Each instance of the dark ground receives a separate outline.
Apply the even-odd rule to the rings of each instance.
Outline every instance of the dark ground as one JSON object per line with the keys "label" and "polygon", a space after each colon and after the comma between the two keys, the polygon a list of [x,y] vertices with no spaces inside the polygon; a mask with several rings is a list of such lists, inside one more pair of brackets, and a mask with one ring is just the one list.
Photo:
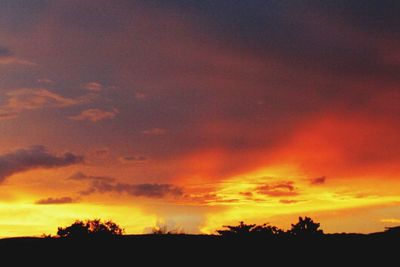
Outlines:
{"label": "dark ground", "polygon": [[400,236],[391,236],[379,234],[363,235],[349,234],[345,235],[326,235],[316,238],[223,238],[219,236],[185,235],[129,235],[108,239],[93,238],[77,240],[54,238],[10,238],[0,240],[0,254],[3,261],[11,260],[13,264],[3,266],[18,266],[24,263],[34,266],[41,266],[45,265],[58,266],[73,265],[80,266],[86,265],[91,266],[103,265],[114,266],[194,266],[200,265],[215,266],[224,266],[233,264],[247,266],[285,266],[295,264],[301,266],[350,266],[348,265],[359,266],[366,263],[373,266],[386,266],[386,262],[393,266],[399,266],[399,260]]}

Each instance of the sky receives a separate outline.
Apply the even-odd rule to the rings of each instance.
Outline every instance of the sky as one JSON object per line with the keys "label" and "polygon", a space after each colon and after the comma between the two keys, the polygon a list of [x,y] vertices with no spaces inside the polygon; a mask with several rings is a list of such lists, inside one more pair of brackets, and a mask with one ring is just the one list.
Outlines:
{"label": "sky", "polygon": [[77,219],[112,219],[132,234],[149,233],[152,228],[165,226],[169,229],[193,233],[211,234],[224,225],[245,221],[249,223],[269,223],[286,229],[301,216],[310,216],[320,223],[324,232],[372,232],[400,224],[400,18],[400,2],[387,0],[249,0],[245,1],[233,0],[162,0],[131,1],[125,0],[0,0],[0,236],[55,234],[58,226],[65,226]]}

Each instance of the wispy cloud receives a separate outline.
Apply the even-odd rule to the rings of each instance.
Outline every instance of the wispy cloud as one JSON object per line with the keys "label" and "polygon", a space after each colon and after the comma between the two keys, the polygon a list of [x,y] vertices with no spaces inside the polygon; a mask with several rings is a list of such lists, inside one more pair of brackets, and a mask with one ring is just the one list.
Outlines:
{"label": "wispy cloud", "polygon": [[52,154],[42,145],[38,145],[27,148],[19,149],[14,151],[0,155],[0,182],[4,181],[8,177],[12,175],[17,173],[39,168],[54,168],[67,166],[75,164],[82,163],[85,157],[78,155],[68,152],[60,156],[58,155]]}
{"label": "wispy cloud", "polygon": [[66,107],[76,105],[85,102],[85,100],[78,98],[68,98],[55,93],[43,88],[31,89],[33,88],[25,88],[21,89],[18,89],[7,93],[8,99],[6,107],[12,110],[20,112],[26,110],[38,109],[46,107]]}
{"label": "wispy cloud", "polygon": [[30,61],[21,59],[16,57],[12,51],[6,47],[2,46],[0,46],[0,65],[18,64],[22,65],[33,66],[38,65]]}
{"label": "wispy cloud", "polygon": [[139,184],[117,183],[110,182],[97,180],[93,180],[89,188],[81,192],[82,195],[89,195],[95,193],[108,193],[106,192],[124,193],[138,197],[158,198],[175,197],[179,197],[183,196],[183,188],[170,184],[147,183]]}
{"label": "wispy cloud", "polygon": [[310,184],[315,185],[320,185],[325,184],[326,180],[326,176],[320,176],[322,177],[318,177],[310,179]]}
{"label": "wispy cloud", "polygon": [[45,88],[22,88],[13,90],[6,93],[7,100],[3,106],[0,106],[0,118],[7,119],[15,118],[21,113],[25,111],[41,109],[46,108],[63,108],[90,102],[91,100],[90,96],[87,95],[75,98],[68,98],[53,92]]}
{"label": "wispy cloud", "polygon": [[70,197],[64,197],[56,198],[48,197],[50,198],[40,199],[35,202],[35,204],[42,205],[46,205],[63,204],[68,204],[77,202],[77,199],[74,199]]}
{"label": "wispy cloud", "polygon": [[7,57],[13,55],[12,51],[8,48],[0,45],[0,57]]}
{"label": "wispy cloud", "polygon": [[118,113],[118,112],[117,108],[110,111],[108,111],[95,108],[94,109],[90,109],[82,111],[81,113],[75,116],[68,117],[72,120],[81,121],[85,121],[85,120],[93,122],[96,122],[109,119],[113,119]]}
{"label": "wispy cloud", "polygon": [[19,115],[17,114],[19,113],[15,112],[5,109],[0,109],[0,120],[7,120],[15,118]]}
{"label": "wispy cloud", "polygon": [[82,172],[77,172],[75,173],[69,177],[68,178],[69,180],[84,181],[99,181],[108,182],[112,182],[116,179],[115,178],[108,176],[98,176],[88,175]]}
{"label": "wispy cloud", "polygon": [[84,83],[83,88],[89,91],[96,92],[100,92],[103,88],[102,84],[97,82],[90,82],[85,84]]}
{"label": "wispy cloud", "polygon": [[294,186],[294,182],[290,181],[285,181],[283,182],[273,183],[269,184],[261,185],[256,188],[256,192],[260,194],[265,195],[272,197],[289,196],[294,196],[298,195],[298,191],[297,193]]}
{"label": "wispy cloud", "polygon": [[400,219],[394,218],[387,218],[379,220],[384,223],[396,223],[396,224],[400,223]]}
{"label": "wispy cloud", "polygon": [[297,200],[285,199],[281,199],[279,202],[283,204],[294,204],[300,202]]}

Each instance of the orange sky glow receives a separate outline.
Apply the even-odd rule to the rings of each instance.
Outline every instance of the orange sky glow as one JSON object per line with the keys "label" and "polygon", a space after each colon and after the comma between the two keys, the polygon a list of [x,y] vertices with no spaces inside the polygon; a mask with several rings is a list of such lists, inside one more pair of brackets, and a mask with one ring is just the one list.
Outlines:
{"label": "orange sky glow", "polygon": [[65,226],[77,219],[108,218],[118,223],[130,234],[150,233],[153,227],[165,226],[169,229],[193,233],[212,234],[223,225],[239,223],[269,223],[286,229],[301,216],[310,216],[320,223],[325,232],[375,232],[400,223],[400,70],[398,25],[400,5],[376,1],[335,1],[323,4],[319,1],[157,1],[85,1],[47,0],[21,1],[4,0],[0,7],[0,237],[55,234],[58,226]]}

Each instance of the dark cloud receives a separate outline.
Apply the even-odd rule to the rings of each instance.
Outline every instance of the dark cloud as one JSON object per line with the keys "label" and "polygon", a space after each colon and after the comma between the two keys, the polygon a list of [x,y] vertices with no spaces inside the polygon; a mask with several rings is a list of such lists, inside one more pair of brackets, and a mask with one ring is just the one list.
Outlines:
{"label": "dark cloud", "polygon": [[174,197],[178,197],[183,196],[183,189],[174,185],[170,184],[160,184],[154,183],[136,184],[118,183],[114,183],[103,181],[93,181],[90,187],[86,190],[81,192],[82,195],[89,195],[97,192],[100,193],[114,192],[119,193],[126,193],[130,195],[140,197],[157,198]]}
{"label": "dark cloud", "polygon": [[[102,126],[102,131],[76,124],[70,135],[78,134],[82,144],[111,140],[110,135],[120,144],[131,143],[137,150],[163,162],[171,161],[182,162],[181,158],[204,150],[220,152],[209,168],[183,163],[183,167],[172,167],[163,173],[168,178],[180,174],[209,177],[227,177],[266,165],[267,158],[287,142],[304,122],[327,113],[344,110],[346,114],[369,112],[379,116],[379,110],[368,106],[368,101],[386,91],[386,81],[399,79],[397,67],[385,62],[381,52],[386,52],[389,59],[395,59],[389,55],[398,50],[396,46],[399,6],[395,1],[353,1],[349,0],[327,1],[294,0],[268,1],[263,0],[241,1],[190,0],[186,1],[119,1],[105,4],[82,0],[73,4],[67,1],[58,1],[47,8],[13,4],[13,8],[0,10],[0,27],[16,34],[15,25],[24,21],[32,28],[32,32],[11,36],[20,44],[15,51],[36,60],[45,72],[54,74],[53,79],[59,76],[60,94],[72,98],[74,92],[69,90],[84,81],[97,81],[102,84],[114,84],[118,90],[103,89],[99,93],[107,95],[120,113],[118,119]],[[99,111],[92,110],[74,118],[96,120],[105,116]],[[394,42],[393,48],[382,49],[380,34],[388,43]],[[32,14],[40,14],[40,9],[42,13],[40,24],[33,23]],[[366,82],[366,86],[353,86],[354,77]],[[149,178],[159,171],[156,166],[150,166]],[[137,101],[139,89],[146,97],[146,101]],[[17,84],[29,82],[20,82],[22,74],[14,78]],[[390,150],[399,154],[392,146],[384,149],[380,151]],[[356,158],[360,158],[357,147],[353,149]],[[60,45],[60,38],[71,40]],[[26,42],[26,40],[45,40],[45,42]],[[157,3],[151,8],[147,8],[148,2]],[[391,97],[393,106],[398,106],[395,98]],[[168,134],[163,135],[163,129],[168,129]],[[14,23],[1,23],[5,19]]]}
{"label": "dark cloud", "polygon": [[282,182],[270,184],[261,185],[257,187],[256,188],[256,192],[260,194],[266,195],[272,197],[290,196],[294,196],[298,195],[298,191],[297,193],[294,186],[294,182],[290,181],[284,181],[286,182]]}
{"label": "dark cloud", "polygon": [[0,45],[0,57],[3,57],[12,56],[13,54],[11,50],[5,47]]}
{"label": "dark cloud", "polygon": [[8,177],[16,173],[38,168],[54,168],[67,166],[75,164],[82,163],[85,157],[78,155],[68,152],[60,156],[53,154],[49,153],[46,148],[42,145],[37,145],[27,148],[23,149],[19,149],[11,152],[0,155],[0,182],[4,181]]}
{"label": "dark cloud", "polygon": [[76,199],[74,199],[70,197],[64,197],[56,198],[48,197],[50,198],[42,199],[41,199],[35,202],[35,204],[43,205],[60,204],[67,204],[76,202]]}
{"label": "dark cloud", "polygon": [[85,181],[99,181],[108,182],[112,182],[116,179],[115,178],[107,176],[98,176],[86,175],[85,173],[81,172],[77,172],[68,177],[69,180]]}
{"label": "dark cloud", "polygon": [[319,177],[310,179],[310,184],[315,185],[321,185],[325,183],[326,181],[326,177],[324,176]]}
{"label": "dark cloud", "polygon": [[399,69],[384,64],[380,59],[379,41],[388,36],[398,37],[398,29],[400,25],[397,15],[400,11],[400,5],[394,1],[369,0],[365,1],[323,1],[317,0],[249,1],[232,3],[231,1],[211,1],[184,1],[169,1],[167,5],[173,5],[183,12],[189,11],[201,18],[206,17],[212,28],[210,32],[214,38],[219,39],[223,42],[230,41],[230,45],[249,51],[257,51],[258,55],[266,59],[272,55],[277,56],[291,64],[305,67],[313,70],[322,69],[348,76],[353,75],[377,74],[394,78]]}

